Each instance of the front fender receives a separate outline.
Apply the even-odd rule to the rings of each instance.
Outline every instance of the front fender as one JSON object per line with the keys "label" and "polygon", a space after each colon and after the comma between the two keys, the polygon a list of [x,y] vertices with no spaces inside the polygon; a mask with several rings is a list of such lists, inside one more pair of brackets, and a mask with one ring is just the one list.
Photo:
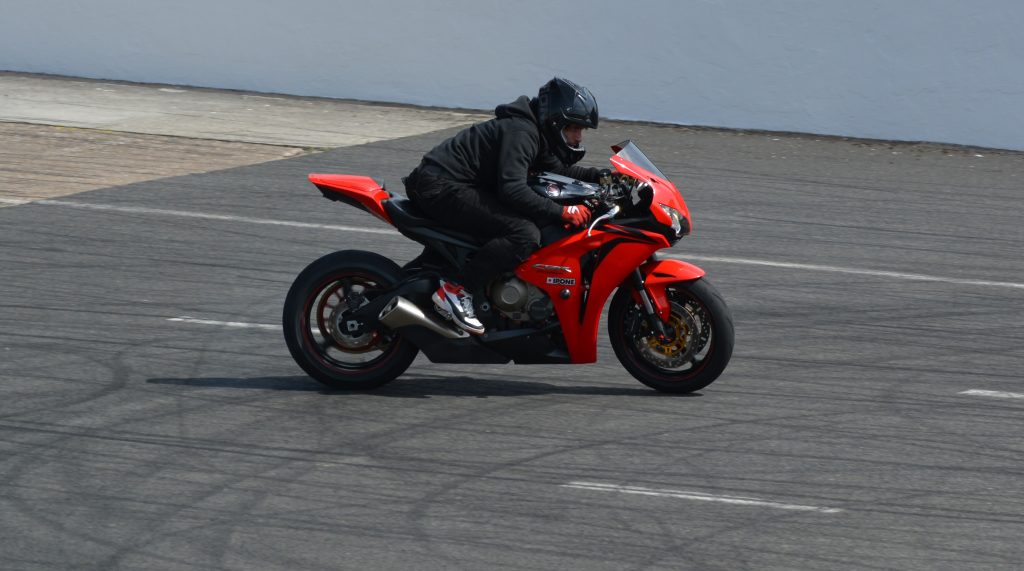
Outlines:
{"label": "front fender", "polygon": [[[697,266],[681,260],[671,259],[663,259],[645,263],[639,268],[644,280],[646,289],[656,312],[663,321],[667,321],[670,314],[670,306],[665,289],[671,284],[699,279],[705,275],[705,271]],[[636,301],[640,303],[640,298],[638,293],[634,291],[633,294]]]}

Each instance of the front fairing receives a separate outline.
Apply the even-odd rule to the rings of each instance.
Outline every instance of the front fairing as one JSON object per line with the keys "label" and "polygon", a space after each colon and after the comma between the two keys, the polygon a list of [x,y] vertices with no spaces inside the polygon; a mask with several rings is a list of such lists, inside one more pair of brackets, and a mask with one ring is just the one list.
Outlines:
{"label": "front fairing", "polygon": [[[547,245],[535,252],[515,270],[517,276],[541,290],[552,300],[572,363],[589,363],[596,361],[596,345],[601,314],[608,298],[629,276],[632,272],[650,261],[656,251],[670,247],[679,237],[671,232],[672,221],[661,205],[673,208],[687,219],[683,229],[689,229],[689,213],[682,197],[665,175],[646,158],[633,143],[627,142],[614,148],[618,153],[610,159],[617,171],[630,179],[613,185],[611,196],[617,196],[618,215],[587,231],[580,230]],[[667,307],[662,276],[656,272],[651,279],[656,294],[657,308]],[[691,280],[700,270],[680,271],[678,264],[666,267],[666,276]]]}
{"label": "front fairing", "polygon": [[689,211],[681,194],[675,186],[643,153],[632,141],[626,141],[611,148],[617,152],[610,159],[618,172],[633,178],[639,182],[648,184],[653,192],[650,210],[655,220],[664,225],[670,226],[672,222],[668,213],[660,207],[663,204],[676,210],[685,218],[685,236],[692,228],[692,221]]}
{"label": "front fairing", "polygon": [[542,248],[517,267],[515,272],[518,277],[540,289],[552,300],[572,363],[590,363],[596,360],[598,330],[603,309],[609,296],[633,271],[658,250],[669,247],[668,241],[662,235],[613,224],[608,224],[589,233],[583,231],[577,232]]}

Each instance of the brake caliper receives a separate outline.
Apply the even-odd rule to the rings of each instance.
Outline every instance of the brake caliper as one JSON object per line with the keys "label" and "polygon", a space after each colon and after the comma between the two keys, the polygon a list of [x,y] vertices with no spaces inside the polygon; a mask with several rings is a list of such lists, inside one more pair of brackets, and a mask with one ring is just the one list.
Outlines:
{"label": "brake caliper", "polygon": [[655,334],[647,338],[648,345],[651,349],[656,351],[670,359],[675,359],[682,355],[686,352],[686,344],[689,337],[689,328],[677,313],[673,313],[670,318],[666,328],[666,338],[660,339]]}

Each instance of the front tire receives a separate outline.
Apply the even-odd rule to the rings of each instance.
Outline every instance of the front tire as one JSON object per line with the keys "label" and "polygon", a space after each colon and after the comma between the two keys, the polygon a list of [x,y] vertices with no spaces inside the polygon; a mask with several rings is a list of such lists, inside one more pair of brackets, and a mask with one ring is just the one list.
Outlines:
{"label": "front tire", "polygon": [[642,308],[633,298],[633,288],[625,285],[619,288],[612,302],[608,319],[609,334],[615,354],[625,369],[640,382],[659,391],[671,393],[689,393],[706,387],[719,377],[730,360],[734,343],[734,329],[731,313],[718,291],[705,278],[670,285],[666,292],[671,308],[668,326],[670,334],[667,339],[657,339]]}
{"label": "front tire", "polygon": [[374,253],[359,251],[340,251],[325,256],[312,263],[300,273],[288,292],[283,311],[283,330],[287,346],[296,363],[315,380],[336,389],[366,390],[378,387],[395,379],[408,368],[419,350],[399,333],[381,325],[372,330],[350,329],[347,317],[356,309],[394,288],[402,280],[402,269],[392,261]]}

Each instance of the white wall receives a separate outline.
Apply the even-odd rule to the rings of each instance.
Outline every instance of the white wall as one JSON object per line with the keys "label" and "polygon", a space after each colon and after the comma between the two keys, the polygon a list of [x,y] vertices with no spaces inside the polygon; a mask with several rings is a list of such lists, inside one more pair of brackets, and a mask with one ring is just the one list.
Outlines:
{"label": "white wall", "polygon": [[554,75],[564,75],[593,89],[605,117],[701,125],[835,134],[862,137],[947,142],[1024,150],[1024,3],[1019,0],[597,0],[431,0],[91,0],[0,0],[0,70],[8,70],[471,108],[488,108],[529,92]]}

